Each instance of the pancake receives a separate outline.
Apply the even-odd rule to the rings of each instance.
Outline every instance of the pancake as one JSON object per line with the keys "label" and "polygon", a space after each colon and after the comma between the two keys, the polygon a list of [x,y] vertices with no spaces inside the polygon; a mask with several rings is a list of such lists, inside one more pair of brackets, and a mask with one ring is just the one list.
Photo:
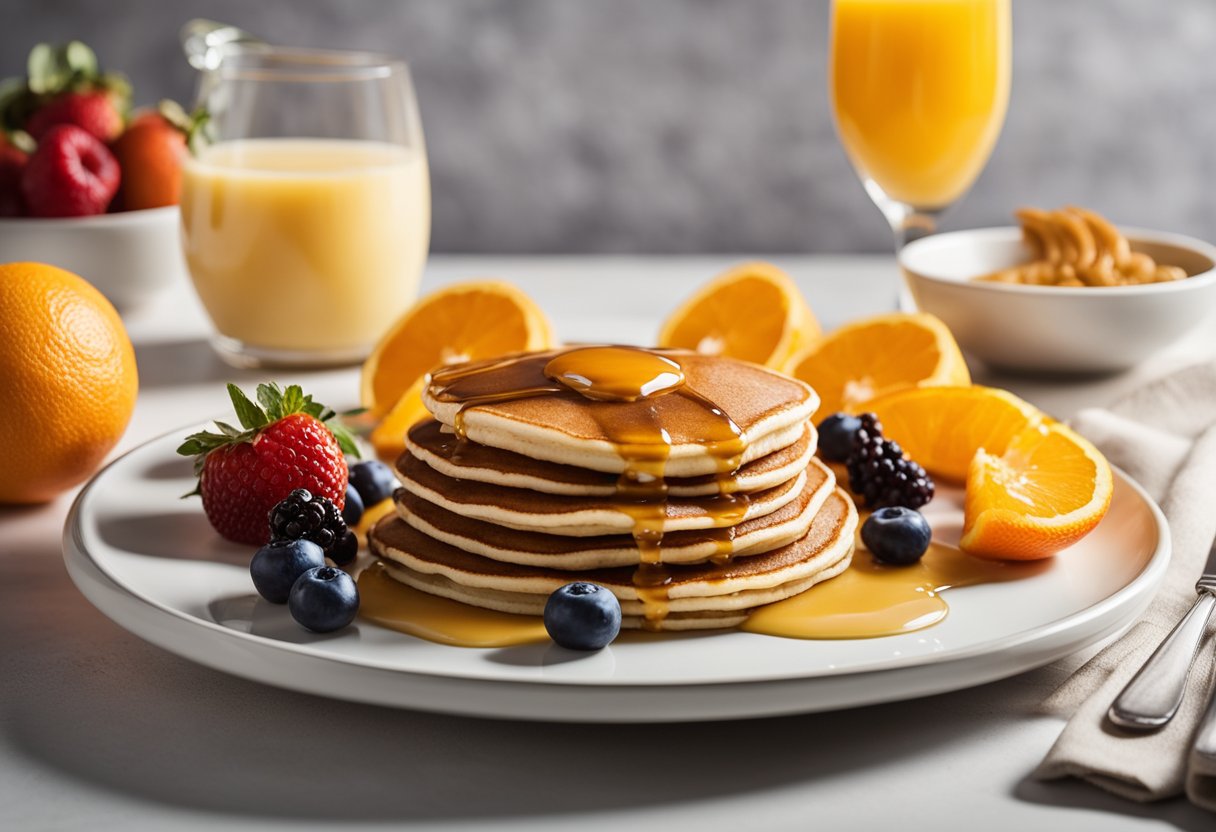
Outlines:
{"label": "pancake", "polygon": [[578,537],[630,533],[635,529],[637,513],[649,507],[662,514],[647,526],[664,533],[687,530],[721,528],[773,513],[798,497],[807,477],[805,468],[794,479],[755,494],[675,499],[643,505],[623,497],[582,498],[574,496],[546,494],[524,489],[508,488],[447,477],[411,455],[405,455],[397,477],[408,492],[454,513],[513,529]]}
{"label": "pancake", "polygon": [[[750,610],[795,595],[845,570],[851,559],[858,516],[852,502],[837,489],[826,500],[807,533],[797,541],[767,553],[734,560],[724,565],[667,566],[671,579],[666,585],[665,616],[642,621],[652,606],[633,583],[633,568],[600,569],[578,574],[576,579],[592,581],[612,591],[621,600],[624,626],[664,629],[693,629],[740,624]],[[430,538],[391,514],[376,524],[369,537],[373,553],[385,561],[390,576],[417,589],[479,607],[520,614],[540,615],[551,592],[573,579],[570,573],[555,569],[520,566],[482,558]]]}
{"label": "pancake", "polygon": [[[434,420],[426,420],[409,429],[406,444],[407,452],[447,477],[555,494],[586,497],[611,496],[617,493],[619,476],[574,466],[534,459],[526,456],[457,439],[453,431]],[[795,477],[813,459],[817,438],[814,427],[808,422],[797,442],[744,465],[734,476],[727,479],[714,475],[689,478],[666,477],[668,495],[672,497],[710,496],[727,491],[752,492],[774,487]]]}
{"label": "pancake", "polygon": [[[592,399],[545,377],[544,369],[551,359],[570,350],[564,349],[459,365],[435,373],[423,396],[425,405],[439,422],[454,428],[459,417],[464,435],[474,442],[536,459],[614,474],[624,473],[631,465],[621,452],[622,443],[665,458],[664,476],[693,477],[718,474],[727,456],[736,468],[800,441],[805,424],[819,405],[818,397],[809,386],[756,364],[679,350],[643,351],[676,360],[687,382],[682,387],[635,401],[604,401]],[[727,416],[742,432],[737,453],[723,453],[719,437]]]}
{"label": "pancake", "polygon": [[[588,537],[571,537],[510,529],[447,510],[400,488],[394,496],[399,516],[412,527],[431,538],[479,556],[515,564],[577,570],[638,565],[641,551],[632,535],[612,535]],[[744,557],[782,547],[804,536],[820,507],[835,487],[835,478],[830,470],[814,458],[806,469],[806,480],[800,495],[775,512],[719,530],[674,532],[664,536],[660,552],[663,563],[673,564],[702,562],[712,557]]]}

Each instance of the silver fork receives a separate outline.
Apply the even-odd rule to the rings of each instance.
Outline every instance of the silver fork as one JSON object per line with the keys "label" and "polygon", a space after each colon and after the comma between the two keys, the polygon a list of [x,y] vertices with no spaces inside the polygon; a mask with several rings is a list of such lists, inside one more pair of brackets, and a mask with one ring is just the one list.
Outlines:
{"label": "silver fork", "polygon": [[1149,731],[1161,728],[1175,715],[1183,699],[1188,675],[1208,620],[1216,606],[1216,542],[1214,542],[1203,573],[1196,585],[1197,599],[1189,610],[1131,680],[1115,700],[1108,711],[1109,720],[1120,727],[1132,730]]}

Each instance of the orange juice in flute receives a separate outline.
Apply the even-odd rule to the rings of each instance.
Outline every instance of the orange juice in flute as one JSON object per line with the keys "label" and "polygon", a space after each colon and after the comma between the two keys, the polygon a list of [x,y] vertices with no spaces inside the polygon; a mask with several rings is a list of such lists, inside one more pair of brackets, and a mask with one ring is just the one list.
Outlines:
{"label": "orange juice in flute", "polygon": [[838,134],[866,189],[890,221],[899,244],[933,230],[937,215],[967,191],[983,168],[995,144],[1005,116],[1009,94],[1011,38],[1010,0],[834,0],[830,65],[831,91]]}

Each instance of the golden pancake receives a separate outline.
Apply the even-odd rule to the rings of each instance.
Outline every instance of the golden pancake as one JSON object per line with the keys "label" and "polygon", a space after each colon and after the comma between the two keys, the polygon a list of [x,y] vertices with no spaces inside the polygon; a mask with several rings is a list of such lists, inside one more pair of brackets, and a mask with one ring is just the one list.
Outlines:
{"label": "golden pancake", "polygon": [[[588,497],[614,495],[618,492],[619,476],[578,467],[539,460],[495,448],[457,439],[452,429],[435,420],[426,420],[410,429],[406,443],[407,452],[442,474],[453,478],[533,490],[545,493]],[[794,478],[813,459],[817,437],[814,427],[808,423],[800,439],[796,443],[746,464],[731,478],[712,475],[689,478],[667,477],[666,482],[668,495],[672,497],[708,496],[736,491],[753,492],[773,487]]]}
{"label": "golden pancake", "polygon": [[[663,477],[698,477],[731,470],[798,442],[818,404],[818,397],[809,386],[760,366],[736,360],[677,350],[641,350],[636,348],[586,347],[535,353],[459,365],[434,371],[423,400],[436,419],[476,443],[537,459],[615,474],[627,473],[640,457],[660,462]],[[681,385],[647,391],[643,383],[637,400],[599,400],[545,374],[551,363],[572,353],[593,353],[598,351],[643,356],[672,366],[682,379]],[[562,378],[581,378],[577,372],[567,372]]]}
{"label": "golden pancake", "polygon": [[[508,488],[447,477],[411,455],[405,455],[397,476],[408,492],[454,513],[513,529],[579,537],[631,533],[636,529],[638,502],[627,497],[580,498],[575,496],[547,494],[524,489]],[[676,531],[727,527],[772,513],[797,498],[807,478],[805,469],[794,478],[778,486],[752,494],[733,494],[715,497],[683,498],[649,503],[659,511],[650,527],[665,534]]]}
{"label": "golden pancake", "polygon": [[423,591],[482,607],[520,614],[541,614],[549,594],[572,579],[594,582],[612,591],[622,603],[622,611],[632,626],[673,629],[701,626],[729,626],[744,619],[748,610],[795,595],[847,568],[852,552],[858,516],[851,500],[837,489],[827,498],[804,537],[772,552],[732,560],[728,563],[664,567],[662,615],[655,616],[652,593],[635,586],[635,568],[598,569],[574,574],[558,569],[522,566],[483,558],[432,539],[395,516],[385,517],[368,535],[373,553],[388,563],[392,577]]}
{"label": "golden pancake", "polygon": [[[517,564],[575,570],[638,565],[642,553],[634,537],[626,534],[588,537],[575,537],[538,533],[507,528],[446,510],[401,488],[395,496],[399,516],[416,529],[431,538],[483,557]],[[742,557],[778,548],[803,537],[823,502],[834,488],[835,478],[831,471],[816,459],[807,468],[806,482],[797,498],[773,513],[721,529],[675,532],[665,535],[659,551],[663,563],[698,563],[712,558]]]}

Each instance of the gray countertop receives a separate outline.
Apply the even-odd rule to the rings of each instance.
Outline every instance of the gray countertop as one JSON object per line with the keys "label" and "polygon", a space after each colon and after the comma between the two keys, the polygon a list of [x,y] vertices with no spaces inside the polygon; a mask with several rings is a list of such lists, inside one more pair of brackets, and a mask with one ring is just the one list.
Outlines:
{"label": "gray countertop", "polygon": [[[79,595],[63,568],[59,537],[71,494],[43,507],[0,509],[0,795],[0,828],[127,830],[368,826],[515,829],[906,829],[1073,830],[1212,829],[1216,819],[1178,800],[1142,807],[1076,782],[1043,784],[1027,779],[1062,727],[1060,720],[1035,713],[1039,703],[1083,657],[974,689],[912,701],[822,714],[750,721],[662,726],[570,726],[461,718],[351,704],[276,689],[207,669],[146,644],[110,622]],[[733,258],[436,258],[429,265],[426,288],[459,278],[494,275],[515,281],[538,299],[567,341],[647,342],[677,301]],[[141,396],[121,450],[223,410],[222,381],[254,382],[270,374],[228,369],[206,345],[208,325],[188,286],[169,289],[128,320],[141,372]],[[797,279],[825,326],[889,307],[894,297],[895,265],[888,258],[774,258]],[[1058,416],[1105,402],[1155,373],[1212,354],[1215,345],[1198,336],[1136,371],[1109,378],[1047,380],[976,375],[977,380],[1009,387]],[[355,369],[294,375],[334,406],[357,403]]]}

